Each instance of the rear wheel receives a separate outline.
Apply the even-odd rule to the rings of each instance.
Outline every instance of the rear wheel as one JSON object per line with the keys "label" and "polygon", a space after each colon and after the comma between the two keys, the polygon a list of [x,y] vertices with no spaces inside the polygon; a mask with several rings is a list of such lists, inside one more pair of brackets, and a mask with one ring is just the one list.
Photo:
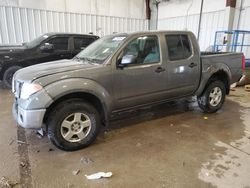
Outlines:
{"label": "rear wheel", "polygon": [[100,126],[100,117],[96,109],[90,104],[79,99],[71,99],[59,104],[51,113],[48,120],[48,136],[51,141],[54,145],[60,149],[67,151],[72,151],[84,148],[91,144],[96,138],[98,134]]}
{"label": "rear wheel", "polygon": [[12,66],[8,68],[7,68],[4,73],[3,78],[3,82],[5,87],[11,89],[12,85],[12,80],[14,73],[18,70],[22,68],[21,66]]}
{"label": "rear wheel", "polygon": [[211,82],[201,95],[197,97],[199,106],[204,112],[208,113],[212,113],[217,111],[221,108],[223,104],[225,99],[226,91],[224,83],[218,80],[216,81]]}

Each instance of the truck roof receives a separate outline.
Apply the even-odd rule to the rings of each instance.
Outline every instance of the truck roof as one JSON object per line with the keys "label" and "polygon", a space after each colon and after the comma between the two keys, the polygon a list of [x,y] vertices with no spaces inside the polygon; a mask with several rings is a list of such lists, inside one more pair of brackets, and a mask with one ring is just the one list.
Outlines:
{"label": "truck roof", "polygon": [[76,35],[74,36],[78,35],[81,36],[85,36],[98,37],[97,35],[89,34],[74,33],[68,33],[64,32],[66,33],[62,32],[50,32],[42,34],[45,35],[49,36],[58,35]]}
{"label": "truck roof", "polygon": [[149,31],[137,31],[133,32],[121,33],[116,33],[112,35],[133,35],[148,34],[153,34],[162,33],[177,34],[194,34],[190,31],[176,30],[153,30]]}

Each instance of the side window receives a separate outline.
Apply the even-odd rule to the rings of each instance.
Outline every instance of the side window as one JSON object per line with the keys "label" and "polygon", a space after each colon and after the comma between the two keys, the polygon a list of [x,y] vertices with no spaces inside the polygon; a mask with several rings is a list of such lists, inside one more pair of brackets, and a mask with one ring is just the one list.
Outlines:
{"label": "side window", "polygon": [[185,59],[191,56],[192,54],[190,43],[187,35],[181,35],[181,38],[183,46],[183,55],[184,53],[183,58],[185,58]]}
{"label": "side window", "polygon": [[47,43],[52,44],[54,45],[54,49],[57,50],[68,50],[68,37],[58,37],[50,39]]}
{"label": "side window", "polygon": [[124,50],[123,56],[129,55],[133,55],[135,60],[133,64],[139,64],[154,63],[158,63],[160,60],[160,56],[158,39],[157,36],[141,36],[143,37],[139,37],[130,42]]}
{"label": "side window", "polygon": [[166,38],[166,42],[167,42],[169,58],[171,61],[185,59],[191,56],[192,54],[192,53],[188,37],[187,35],[167,35]]}
{"label": "side window", "polygon": [[94,38],[86,37],[74,37],[74,46],[75,50],[81,50],[86,47],[90,44],[95,40]]}

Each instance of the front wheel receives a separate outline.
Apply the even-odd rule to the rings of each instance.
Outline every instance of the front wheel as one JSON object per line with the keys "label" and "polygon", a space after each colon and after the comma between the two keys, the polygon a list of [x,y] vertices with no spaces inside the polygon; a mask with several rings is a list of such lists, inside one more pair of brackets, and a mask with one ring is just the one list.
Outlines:
{"label": "front wheel", "polygon": [[100,126],[100,118],[99,114],[95,108],[90,104],[79,99],[72,99],[61,103],[55,107],[53,111],[50,114],[48,120],[48,136],[52,143],[58,148],[67,151],[73,151],[81,149],[86,147],[92,143],[96,138],[98,134]]}
{"label": "front wheel", "polygon": [[14,73],[23,67],[17,66],[12,66],[8,68],[7,68],[3,75],[3,78],[4,86],[8,88],[9,89],[11,89],[12,85],[12,81]]}
{"label": "front wheel", "polygon": [[217,111],[221,108],[223,104],[225,99],[226,91],[224,83],[218,80],[210,83],[208,86],[200,96],[197,96],[199,108],[200,107],[204,112],[209,113],[213,113]]}

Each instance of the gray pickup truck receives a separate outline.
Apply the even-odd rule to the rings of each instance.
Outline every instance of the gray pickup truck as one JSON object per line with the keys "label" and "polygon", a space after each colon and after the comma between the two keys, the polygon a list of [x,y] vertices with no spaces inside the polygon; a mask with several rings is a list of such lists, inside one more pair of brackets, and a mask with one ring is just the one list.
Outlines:
{"label": "gray pickup truck", "polygon": [[209,113],[215,112],[221,108],[224,102],[225,96],[230,90],[230,84],[238,81],[241,76],[244,57],[242,53],[201,53],[195,37],[191,32],[183,31],[151,31],[145,32],[125,33],[106,36],[98,40],[82,51],[71,60],[64,60],[56,61],[24,68],[15,73],[12,88],[15,98],[13,109],[13,114],[16,120],[22,127],[35,129],[46,128],[49,138],[55,146],[63,150],[70,151],[81,149],[91,144],[97,136],[101,126],[107,126],[111,116],[115,113],[164,102],[175,99],[196,95],[199,106],[204,112]]}

